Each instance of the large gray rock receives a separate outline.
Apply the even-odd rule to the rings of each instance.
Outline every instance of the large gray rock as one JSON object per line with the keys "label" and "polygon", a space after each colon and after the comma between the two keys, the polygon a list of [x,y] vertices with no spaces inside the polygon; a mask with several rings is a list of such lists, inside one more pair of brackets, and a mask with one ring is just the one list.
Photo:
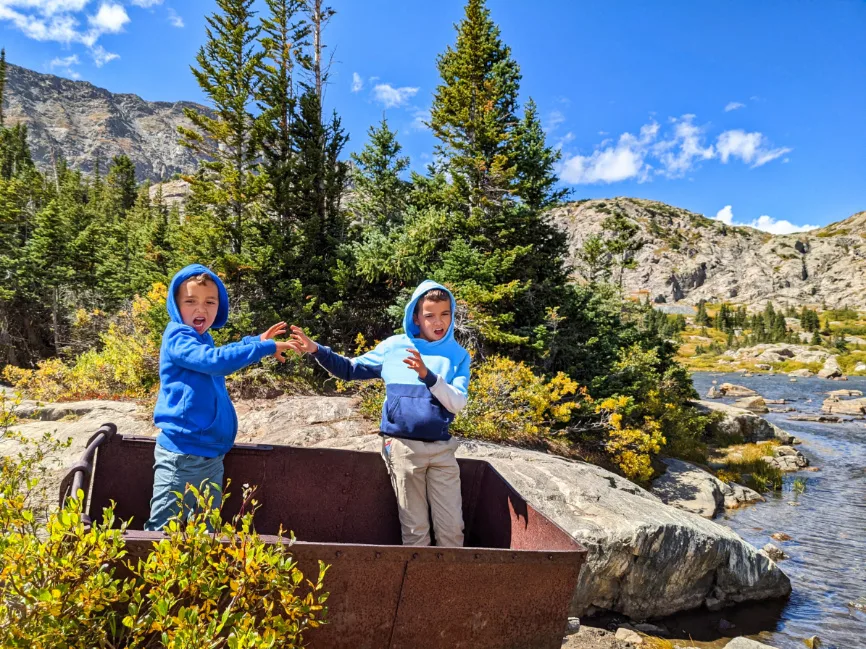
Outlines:
{"label": "large gray rock", "polygon": [[733,639],[725,645],[725,649],[775,649],[774,647],[745,637],[739,637]]}
{"label": "large gray rock", "polygon": [[756,492],[740,485],[723,482],[708,472],[688,462],[671,458],[664,458],[663,461],[667,468],[666,472],[653,482],[652,492],[667,504],[703,517],[711,519],[725,510],[764,500],[762,496]]}
{"label": "large gray rock", "polygon": [[850,399],[843,400],[836,397],[829,397],[822,403],[822,411],[827,414],[861,416],[860,415],[866,414],[866,398]]}
{"label": "large gray rock", "polygon": [[754,442],[776,438],[781,440],[785,443],[792,443],[794,438],[788,433],[754,413],[737,407],[717,402],[707,401],[698,401],[694,403],[698,409],[705,413],[721,413],[722,419],[712,425],[713,431],[724,435],[741,436],[745,442]]}
{"label": "large gray rock", "polygon": [[[862,310],[866,304],[866,257],[860,255],[856,246],[860,241],[858,233],[866,231],[866,211],[807,234],[772,235],[747,227],[734,227],[679,208],[654,201],[623,197],[579,201],[558,206],[549,213],[566,232],[574,262],[588,237],[604,234],[604,220],[613,212],[633,221],[645,246],[634,255],[635,267],[623,273],[623,288],[627,295],[649,295],[671,307],[698,304],[700,300],[734,303],[761,308],[768,300],[779,306],[827,303],[830,307],[845,305]],[[766,347],[780,348],[778,343]]]}
{"label": "large gray rock", "polygon": [[736,401],[733,405],[734,407],[743,409],[754,413],[761,414],[768,413],[769,410],[765,401],[762,397],[758,396],[748,397]]}
{"label": "large gray rock", "polygon": [[782,445],[775,448],[773,452],[773,457],[762,457],[763,460],[785,472],[797,471],[806,467],[809,465],[808,459],[799,451],[789,446]]}
{"label": "large gray rock", "polygon": [[724,397],[750,397],[759,396],[757,392],[747,387],[729,383],[723,383],[718,386],[718,393]]}
{"label": "large gray rock", "polygon": [[53,168],[53,161],[61,155],[74,168],[92,172],[95,160],[109,161],[116,155],[127,154],[135,165],[137,179],[161,180],[179,172],[191,172],[196,169],[199,158],[195,152],[179,144],[177,126],[192,127],[191,123],[184,113],[184,108],[211,115],[212,110],[192,102],[150,102],[132,94],[115,94],[85,81],[74,81],[8,64],[5,114],[7,126],[22,122],[28,126],[28,140],[35,164],[46,170]]}
{"label": "large gray rock", "polygon": [[788,373],[788,376],[793,377],[805,378],[809,378],[814,376],[813,372],[807,369],[799,369]]}
{"label": "large gray rock", "polygon": [[828,356],[817,376],[820,378],[830,379],[831,378],[837,378],[842,376],[842,371],[835,356]]}
{"label": "large gray rock", "polygon": [[[528,450],[466,440],[460,445],[458,456],[489,461],[520,493],[588,549],[588,557],[571,604],[572,616],[604,608],[638,619],[658,617],[701,606],[706,600],[724,605],[789,595],[791,583],[778,566],[728,528],[664,504],[660,499],[627,480],[596,466]],[[238,441],[329,447],[377,451],[381,442],[370,423],[360,417],[353,399],[337,397],[296,397],[276,401],[238,404],[240,431]],[[89,411],[81,407],[74,421],[31,421],[18,427],[29,435],[55,430],[60,437],[73,436],[73,446],[61,460],[63,468],[79,456],[87,437],[104,421],[113,421],[123,433],[154,434],[147,409],[130,413],[127,405],[98,401]],[[0,454],[13,450],[0,444]]]}

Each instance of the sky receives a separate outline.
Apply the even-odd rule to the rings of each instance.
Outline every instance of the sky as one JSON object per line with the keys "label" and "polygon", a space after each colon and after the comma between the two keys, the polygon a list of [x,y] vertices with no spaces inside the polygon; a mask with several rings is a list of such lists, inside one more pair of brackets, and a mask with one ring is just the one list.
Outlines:
{"label": "sky", "polygon": [[[653,0],[533,0],[487,0],[492,17],[522,70],[521,102],[532,97],[538,105],[549,143],[562,151],[558,174],[573,199],[623,196],[654,199],[728,222],[783,233],[826,225],[866,209],[866,3],[861,0]],[[189,70],[205,38],[205,16],[217,10],[215,0],[0,0],[0,40],[10,62],[39,71],[84,80],[114,92],[135,93],[149,100],[207,102]],[[430,162],[436,140],[424,123],[439,79],[435,57],[455,42],[455,25],[463,16],[462,0],[331,0],[336,13],[324,35],[333,63],[325,103],[339,114],[350,137],[348,152],[361,150],[369,129],[385,115],[418,172]]]}

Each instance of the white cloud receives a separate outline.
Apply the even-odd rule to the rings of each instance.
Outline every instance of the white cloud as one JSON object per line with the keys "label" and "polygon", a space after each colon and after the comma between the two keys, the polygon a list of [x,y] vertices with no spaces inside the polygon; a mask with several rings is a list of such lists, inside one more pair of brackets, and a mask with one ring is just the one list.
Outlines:
{"label": "white cloud", "polygon": [[658,158],[663,167],[655,172],[670,178],[679,178],[692,170],[697,162],[711,159],[716,155],[713,146],[702,147],[703,129],[693,124],[694,115],[688,114],[678,120],[674,118],[670,120],[674,127],[674,132],[672,138],[661,141],[654,145],[653,152]]}
{"label": "white cloud", "polygon": [[735,221],[731,205],[727,205],[718,211],[713,219],[724,223],[731,226],[747,226],[773,234],[789,234],[817,229],[820,226],[812,225],[806,225],[798,226],[786,220],[778,220],[766,215],[762,215],[748,223],[740,223]]}
{"label": "white cloud", "polygon": [[168,8],[168,18],[169,22],[173,27],[177,28],[181,28],[186,27],[182,17],[172,8]]}
{"label": "white cloud", "polygon": [[60,72],[73,79],[79,79],[81,75],[71,67],[80,64],[79,56],[76,54],[65,57],[58,57],[50,61],[48,65],[52,71],[59,69]]}
{"label": "white cloud", "polygon": [[351,90],[354,94],[362,90],[364,83],[362,78],[357,72],[353,72]]}
{"label": "white cloud", "polygon": [[543,128],[545,133],[551,133],[557,129],[559,125],[566,121],[564,114],[558,110],[552,110],[546,118]]}
{"label": "white cloud", "polygon": [[97,14],[89,18],[90,24],[98,31],[102,33],[117,33],[122,31],[125,24],[130,21],[129,17],[124,8],[120,4],[102,3]]}
{"label": "white cloud", "polygon": [[49,68],[54,69],[60,67],[69,67],[73,65],[79,65],[80,61],[77,54],[75,54],[62,58],[58,57],[54,59],[49,63]]}
{"label": "white cloud", "polygon": [[769,148],[766,137],[758,132],[749,133],[738,129],[724,132],[719,135],[716,146],[722,163],[727,163],[730,158],[740,158],[744,163],[749,164],[753,167],[758,167],[784,155],[793,149],[787,147]]}
{"label": "white cloud", "polygon": [[577,184],[611,183],[637,177],[640,181],[645,180],[648,172],[651,167],[644,161],[649,152],[648,146],[657,135],[660,126],[654,122],[642,127],[638,138],[629,133],[622,134],[615,145],[596,150],[589,156],[566,156],[561,165],[560,176],[566,183]]}
{"label": "white cloud", "polygon": [[114,53],[108,52],[100,45],[96,45],[91,50],[91,55],[97,67],[102,67],[104,64],[116,59],[120,58],[118,54]]}
{"label": "white cloud", "polygon": [[429,130],[428,124],[430,120],[430,113],[429,109],[421,109],[419,108],[414,110],[413,115],[413,120],[410,126],[411,129],[418,131]]}
{"label": "white cloud", "polygon": [[[610,183],[633,179],[643,182],[651,180],[654,175],[669,178],[681,178],[694,171],[704,162],[717,159],[725,164],[734,157],[753,167],[759,167],[792,151],[789,147],[772,148],[762,133],[747,133],[741,130],[726,131],[717,137],[714,144],[708,141],[707,127],[695,123],[696,115],[687,114],[677,118],[670,118],[664,128],[654,120],[642,126],[638,137],[626,132],[614,140],[606,138],[594,146],[592,153],[586,155],[566,152],[558,170],[563,181],[572,184]],[[567,144],[570,138],[563,138],[558,147]]]}
{"label": "white cloud", "polygon": [[725,112],[734,111],[745,107],[745,103],[735,102],[730,102],[724,107]]}
{"label": "white cloud", "polygon": [[418,87],[406,87],[396,88],[386,83],[376,85],[373,90],[373,96],[376,101],[382,104],[386,108],[398,107],[407,103],[409,99],[415,95],[419,89]]}
{"label": "white cloud", "polygon": [[[121,1],[115,0],[102,0],[93,14],[84,11],[97,4],[89,0],[0,0],[0,22],[5,22],[31,39],[43,42],[55,42],[65,45],[80,44],[87,48],[96,65],[100,66],[119,57],[96,44],[103,35],[120,33],[131,20]],[[163,0],[129,0],[131,4],[140,7],[151,7],[161,4]],[[178,27],[177,20],[182,26],[182,21],[178,16],[176,21],[171,16],[174,12],[170,11],[170,21]]]}

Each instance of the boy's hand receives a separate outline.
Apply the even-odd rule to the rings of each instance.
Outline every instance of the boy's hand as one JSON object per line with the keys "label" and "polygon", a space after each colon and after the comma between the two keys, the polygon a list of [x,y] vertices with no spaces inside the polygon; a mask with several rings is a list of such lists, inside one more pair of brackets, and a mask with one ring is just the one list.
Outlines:
{"label": "boy's hand", "polygon": [[294,325],[290,327],[291,331],[290,340],[289,344],[291,349],[300,354],[307,353],[315,353],[318,349],[318,345],[307,336],[301,328]]}
{"label": "boy's hand", "polygon": [[410,347],[407,351],[411,355],[402,361],[418,373],[420,379],[427,378],[428,370],[421,357],[420,353],[416,350]]}
{"label": "boy's hand", "polygon": [[288,360],[284,357],[284,353],[288,351],[294,351],[293,347],[291,342],[285,341],[275,341],[276,347],[276,351],[273,355],[279,362],[284,363]]}
{"label": "boy's hand", "polygon": [[272,339],[278,336],[284,335],[287,331],[287,324],[284,322],[280,322],[270,327],[265,333],[261,333],[260,340],[264,341]]}

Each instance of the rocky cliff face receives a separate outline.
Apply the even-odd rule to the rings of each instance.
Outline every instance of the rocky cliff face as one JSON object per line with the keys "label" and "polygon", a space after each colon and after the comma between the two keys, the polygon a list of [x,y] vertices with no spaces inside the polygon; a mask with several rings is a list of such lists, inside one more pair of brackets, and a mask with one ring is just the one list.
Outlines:
{"label": "rocky cliff face", "polygon": [[572,255],[576,254],[588,236],[603,232],[602,221],[615,212],[623,213],[640,227],[640,237],[646,244],[635,256],[638,268],[624,272],[624,287],[628,293],[660,303],[695,304],[702,299],[752,305],[772,300],[776,304],[846,306],[866,309],[866,212],[861,212],[845,220],[814,231],[789,235],[771,235],[748,227],[732,227],[700,215],[653,201],[621,197],[612,199],[579,201],[554,209],[552,213],[554,220],[569,233]]}
{"label": "rocky cliff face", "polygon": [[178,143],[177,126],[190,124],[182,112],[185,107],[206,111],[204,107],[191,102],[148,102],[133,94],[114,94],[84,81],[74,81],[36,72],[9,64],[5,108],[8,126],[21,122],[28,124],[33,159],[42,169],[50,169],[55,156],[61,155],[75,168],[91,172],[98,157],[105,166],[115,155],[126,154],[135,164],[139,180],[158,180],[166,178],[177,172],[188,172],[195,169],[197,161],[193,154]]}

